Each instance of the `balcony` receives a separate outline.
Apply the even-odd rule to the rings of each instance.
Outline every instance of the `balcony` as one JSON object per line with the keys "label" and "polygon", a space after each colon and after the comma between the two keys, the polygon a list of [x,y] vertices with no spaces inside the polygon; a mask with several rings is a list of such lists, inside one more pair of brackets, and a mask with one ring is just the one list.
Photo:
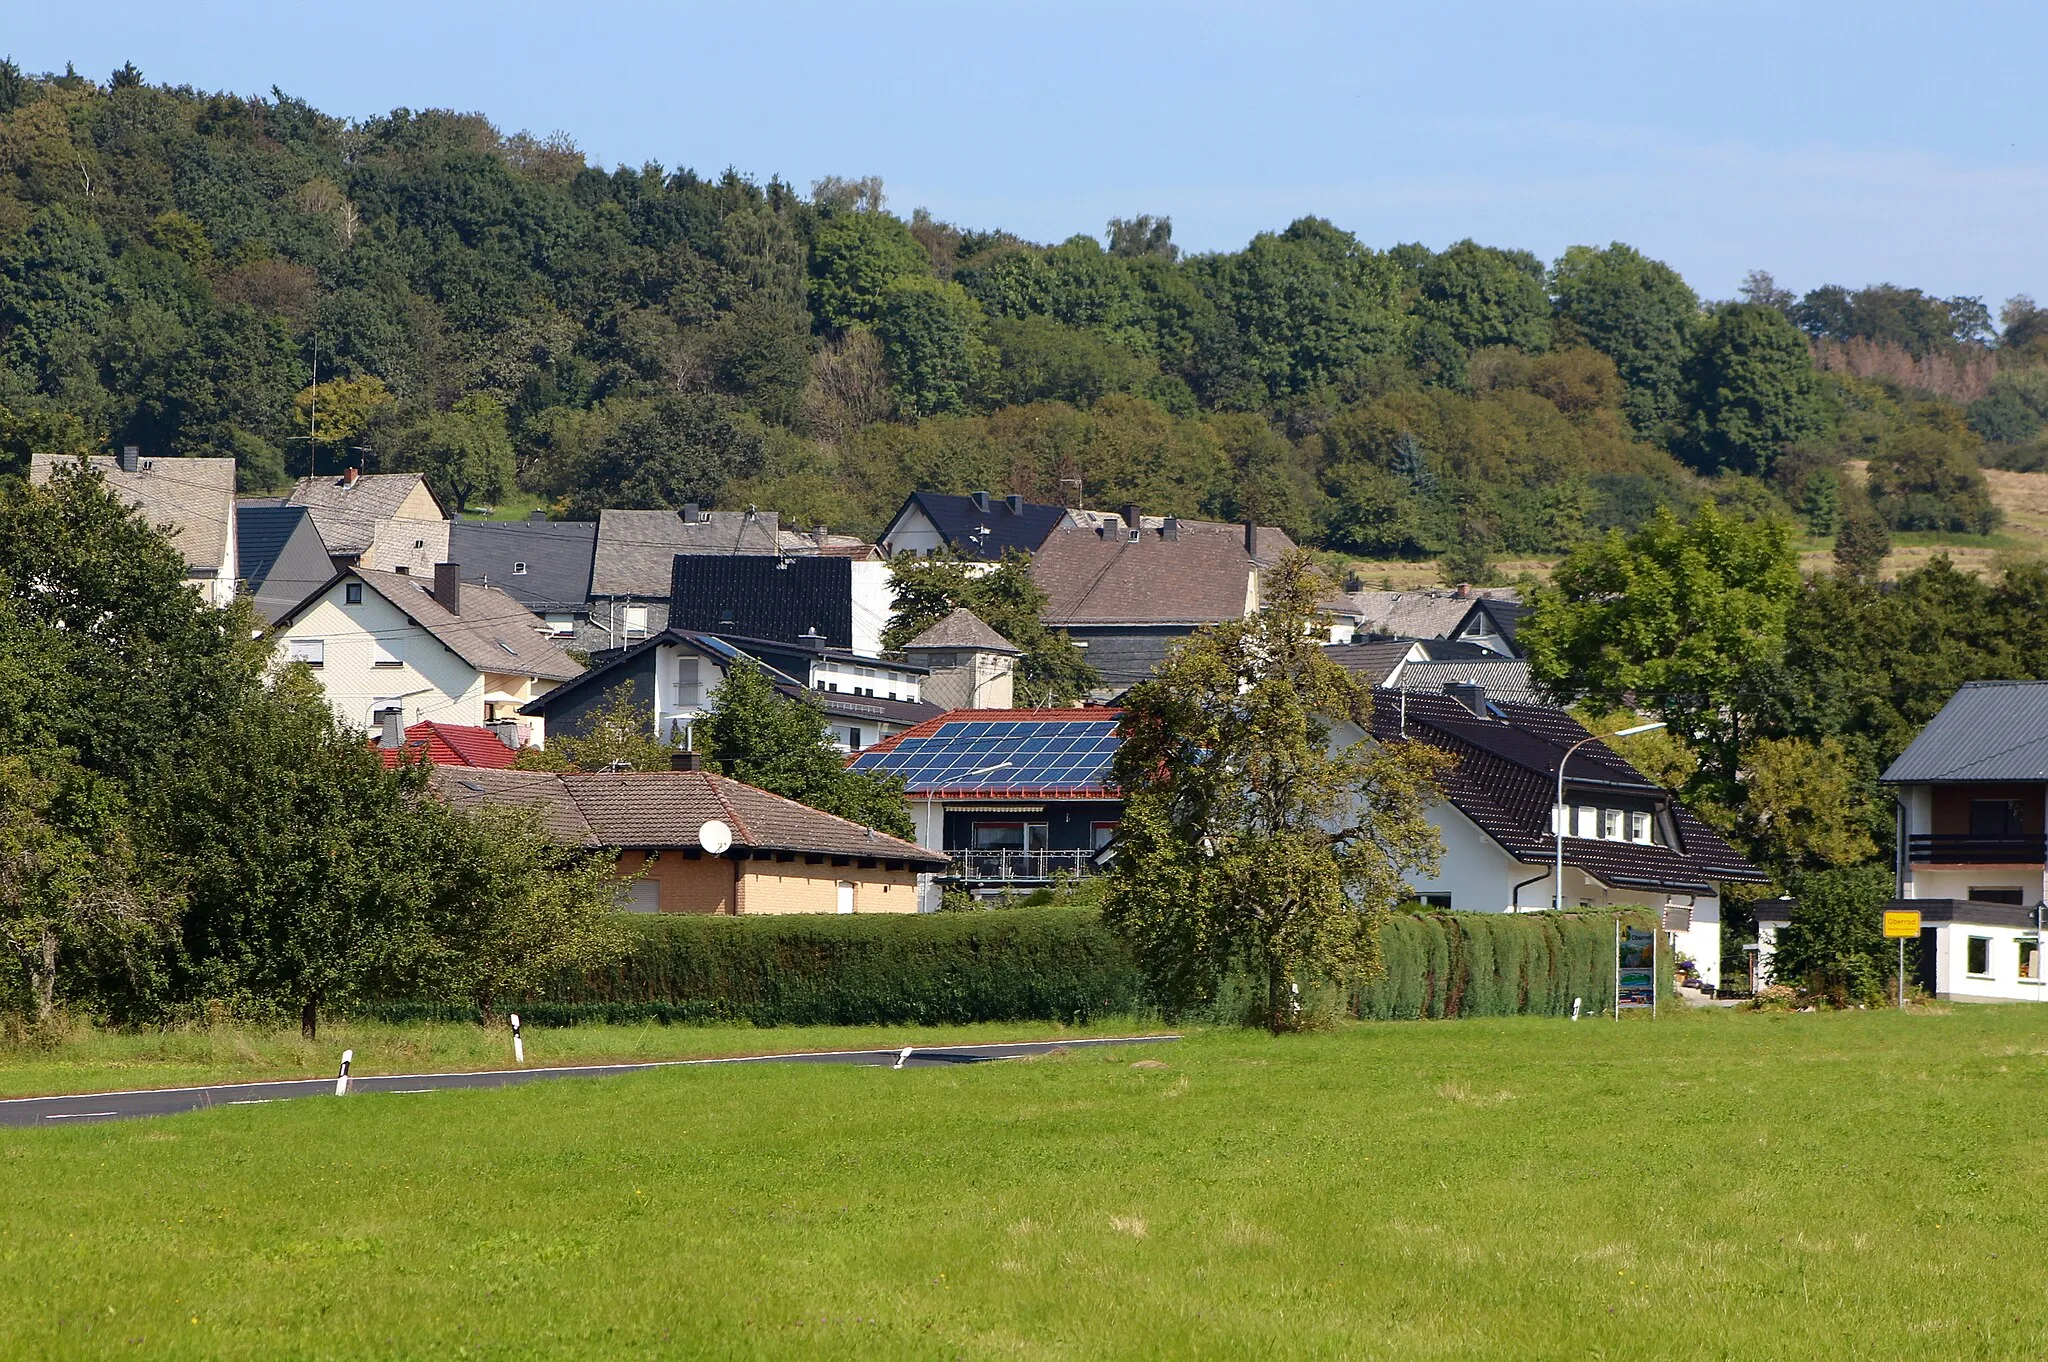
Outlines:
{"label": "balcony", "polygon": [[951,863],[946,877],[978,885],[1016,884],[1021,886],[1047,884],[1056,876],[1079,878],[1097,873],[1093,852],[1085,850],[956,850],[949,853]]}
{"label": "balcony", "polygon": [[1988,836],[1969,834],[1910,834],[1908,838],[1908,859],[1913,864],[1950,865],[2036,865],[2048,863],[2048,836],[2037,834]]}

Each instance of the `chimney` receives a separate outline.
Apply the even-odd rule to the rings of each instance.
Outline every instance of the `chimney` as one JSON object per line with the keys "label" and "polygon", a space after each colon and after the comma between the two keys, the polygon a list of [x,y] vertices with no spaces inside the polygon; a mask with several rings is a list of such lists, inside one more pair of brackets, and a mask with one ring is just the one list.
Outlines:
{"label": "chimney", "polygon": [[1127,537],[1133,536],[1141,527],[1140,507],[1134,503],[1125,503],[1121,509],[1121,516]]}
{"label": "chimney", "polygon": [[701,769],[701,756],[692,750],[675,750],[670,753],[670,769],[676,771],[697,771]]}
{"label": "chimney", "polygon": [[1167,516],[1162,523],[1161,536],[1164,541],[1171,542],[1177,541],[1178,537],[1179,523],[1177,517]]}
{"label": "chimney", "polygon": [[139,446],[133,445],[124,445],[116,462],[121,472],[132,474],[137,472],[139,467]]}
{"label": "chimney", "polygon": [[1458,583],[1454,593],[1454,598],[1458,600],[1465,600],[1470,599],[1472,589],[1469,583]]}
{"label": "chimney", "polygon": [[354,467],[349,467],[344,470],[341,486],[346,490],[354,488],[360,475],[360,470]]}
{"label": "chimney", "polygon": [[976,491],[971,494],[971,499],[978,512],[985,514],[991,509],[991,497],[987,491]]}
{"label": "chimney", "polygon": [[1245,551],[1248,557],[1257,558],[1259,550],[1259,527],[1256,522],[1247,520],[1244,524],[1244,539]]}
{"label": "chimney", "polygon": [[396,750],[404,746],[404,732],[403,711],[399,708],[386,708],[376,712],[379,728],[378,745],[382,748]]}
{"label": "chimney", "polygon": [[695,524],[700,523],[700,504],[695,502],[685,503],[682,509],[682,520],[687,524]]}
{"label": "chimney", "polygon": [[1020,494],[1010,494],[1004,499],[1010,513],[1014,515],[1022,515],[1024,507],[1024,497]]}
{"label": "chimney", "polygon": [[545,509],[537,509],[530,511],[528,519],[529,523],[546,523],[550,517]]}
{"label": "chimney", "polygon": [[813,626],[798,636],[796,643],[812,651],[821,653],[825,650],[827,639]]}
{"label": "chimney", "polygon": [[461,615],[462,575],[460,565],[455,563],[436,563],[434,567],[434,585],[432,593],[435,601],[452,615]]}
{"label": "chimney", "polygon": [[1444,693],[1456,700],[1478,717],[1483,719],[1492,717],[1487,708],[1485,686],[1473,680],[1462,682],[1445,683]]}
{"label": "chimney", "polygon": [[818,547],[822,549],[827,546],[829,538],[828,527],[825,523],[819,523],[814,528],[815,537]]}

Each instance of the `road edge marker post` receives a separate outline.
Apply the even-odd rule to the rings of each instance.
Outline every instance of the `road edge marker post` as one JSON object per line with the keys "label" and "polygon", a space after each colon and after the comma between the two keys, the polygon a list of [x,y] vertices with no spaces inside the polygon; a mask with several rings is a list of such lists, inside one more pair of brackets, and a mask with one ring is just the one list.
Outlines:
{"label": "road edge marker post", "polygon": [[906,1046],[901,1051],[897,1058],[893,1068],[898,1070],[902,1069],[913,1052],[914,1047]]}
{"label": "road edge marker post", "polygon": [[515,1064],[523,1067],[523,1043],[521,1031],[521,1023],[518,1014],[514,1013],[509,1015],[515,1059]]}
{"label": "road edge marker post", "polygon": [[339,1097],[347,1095],[350,1081],[353,1053],[352,1048],[344,1050],[340,1064],[340,1069],[335,1088],[335,1096]]}

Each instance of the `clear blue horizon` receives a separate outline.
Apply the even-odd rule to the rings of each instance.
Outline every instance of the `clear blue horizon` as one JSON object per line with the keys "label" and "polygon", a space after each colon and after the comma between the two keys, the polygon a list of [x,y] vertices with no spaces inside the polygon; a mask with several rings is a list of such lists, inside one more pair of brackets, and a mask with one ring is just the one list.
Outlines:
{"label": "clear blue horizon", "polygon": [[992,4],[955,10],[807,3],[739,8],[597,0],[571,10],[519,0],[404,5],[367,0],[345,13],[311,5],[198,0],[175,6],[106,0],[96,6],[40,6],[11,16],[0,47],[28,71],[76,69],[97,80],[131,59],[151,82],[260,94],[275,86],[332,114],[361,119],[402,107],[481,111],[505,132],[567,133],[593,162],[778,176],[804,189],[821,175],[882,176],[891,208],[1047,241],[1101,233],[1109,216],[1168,215],[1184,250],[1226,250],[1308,213],[1328,218],[1374,247],[1419,240],[1436,249],[1466,237],[1554,257],[1570,244],[1624,240],[1678,268],[1704,297],[1732,297],[1748,269],[1770,269],[1785,287],[1892,282],[1943,295],[2048,295],[2038,238],[2048,213],[2048,133],[2035,109],[2048,10],[2017,4],[1711,4],[1674,0],[1403,6],[1278,1],[1267,4]]}

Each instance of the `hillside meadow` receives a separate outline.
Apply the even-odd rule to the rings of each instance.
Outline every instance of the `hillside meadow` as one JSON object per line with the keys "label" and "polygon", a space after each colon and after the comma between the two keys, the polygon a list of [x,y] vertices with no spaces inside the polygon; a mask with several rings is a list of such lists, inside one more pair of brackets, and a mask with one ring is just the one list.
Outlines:
{"label": "hillside meadow", "polygon": [[0,1132],[11,1207],[0,1227],[0,1352],[13,1356],[720,1357],[2007,1357],[2038,1352],[2048,1313],[2036,1194],[2048,1157],[2034,1100],[2048,1065],[2048,1009],[1988,1009],[1362,1025],[1296,1038],[1207,1030],[1175,1044],[940,1070],[741,1067],[460,1093],[318,1099],[97,1127]]}

